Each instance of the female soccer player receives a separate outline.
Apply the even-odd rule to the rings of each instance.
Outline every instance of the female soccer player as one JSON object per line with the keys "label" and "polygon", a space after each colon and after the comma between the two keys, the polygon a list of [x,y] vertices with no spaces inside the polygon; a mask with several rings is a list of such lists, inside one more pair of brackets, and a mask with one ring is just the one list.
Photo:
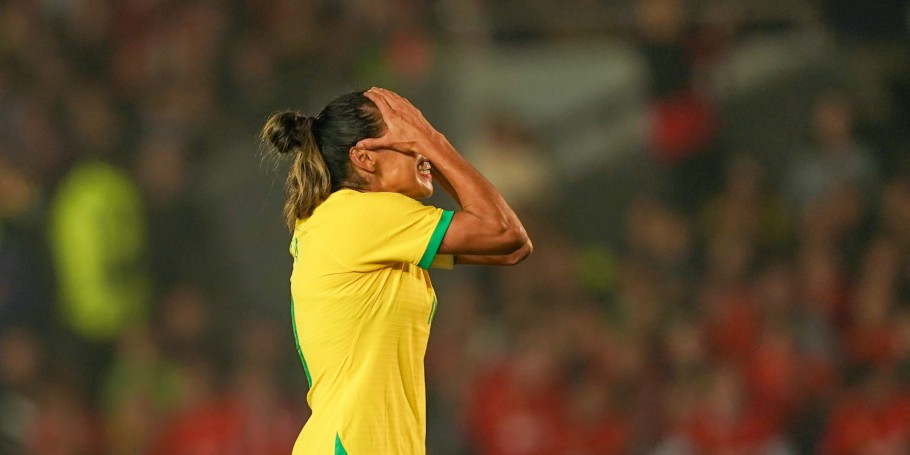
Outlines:
{"label": "female soccer player", "polygon": [[[306,399],[313,413],[296,440],[292,455],[425,455],[425,409],[424,356],[437,302],[427,269],[454,263],[512,265],[529,256],[533,247],[519,219],[494,187],[471,166],[410,102],[390,91],[376,88],[344,95],[329,103],[314,119],[292,111],[272,115],[261,133],[277,152],[295,156],[287,180],[285,214],[293,235],[290,248],[294,261],[291,277],[292,317],[297,346],[310,388]],[[462,209],[454,213],[417,202],[432,195],[434,179],[447,190]]]}

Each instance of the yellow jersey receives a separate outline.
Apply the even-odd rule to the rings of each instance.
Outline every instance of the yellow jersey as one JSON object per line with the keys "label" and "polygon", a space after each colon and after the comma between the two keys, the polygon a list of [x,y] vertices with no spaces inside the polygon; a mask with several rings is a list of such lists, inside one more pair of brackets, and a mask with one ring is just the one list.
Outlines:
{"label": "yellow jersey", "polygon": [[308,218],[297,221],[290,248],[294,261],[291,277],[292,317],[296,343],[310,388],[307,395],[307,402],[312,411],[293,448],[293,455],[425,455],[426,408],[424,373],[424,357],[437,302],[427,269],[436,261],[450,267],[453,256],[436,254],[454,213],[426,205],[401,194],[384,192],[365,192],[343,189],[331,194]]}

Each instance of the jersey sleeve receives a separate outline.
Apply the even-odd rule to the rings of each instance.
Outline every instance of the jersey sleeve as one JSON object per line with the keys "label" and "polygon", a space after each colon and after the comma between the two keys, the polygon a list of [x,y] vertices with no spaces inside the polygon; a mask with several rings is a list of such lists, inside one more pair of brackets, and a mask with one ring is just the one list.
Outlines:
{"label": "jersey sleeve", "polygon": [[365,193],[357,196],[357,201],[349,211],[352,216],[346,224],[346,229],[353,229],[352,235],[346,236],[352,241],[342,250],[346,250],[344,254],[355,266],[384,266],[391,263],[402,262],[414,264],[427,270],[433,265],[437,267],[445,261],[443,257],[437,258],[437,253],[453,217],[453,212],[439,208],[425,205],[409,197],[396,193]]}
{"label": "jersey sleeve", "polygon": [[454,269],[455,255],[451,254],[437,254],[435,258],[430,265],[431,268],[442,269]]}

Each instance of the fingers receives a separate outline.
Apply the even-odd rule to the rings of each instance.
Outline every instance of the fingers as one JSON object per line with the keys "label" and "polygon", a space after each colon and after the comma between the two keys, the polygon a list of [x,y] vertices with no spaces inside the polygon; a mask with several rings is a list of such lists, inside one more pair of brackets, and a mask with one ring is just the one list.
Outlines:
{"label": "fingers", "polygon": [[[416,107],[405,98],[395,92],[385,89],[377,87],[373,87],[364,94],[368,96],[372,94],[378,95],[378,97],[390,107],[393,111],[400,112],[410,110],[416,110]],[[374,99],[371,95],[369,99]]]}
{"label": "fingers", "polygon": [[375,87],[363,93],[376,104],[379,109],[380,113],[387,123],[391,122],[393,123],[400,119],[412,122],[416,119],[420,118],[419,111],[403,97],[385,89]]}
{"label": "fingers", "polygon": [[379,93],[386,97],[391,101],[392,100],[400,104],[406,105],[410,104],[405,98],[394,92],[389,90],[377,87],[370,90],[374,90]]}
{"label": "fingers", "polygon": [[374,150],[378,149],[383,148],[387,145],[385,140],[382,138],[366,138],[356,143],[355,147],[368,150]]}
{"label": "fingers", "polygon": [[391,142],[384,138],[368,138],[360,141],[354,146],[357,148],[374,151],[390,151],[410,155],[418,153],[414,151],[414,141]]}
{"label": "fingers", "polygon": [[374,102],[379,109],[381,114],[385,117],[389,114],[395,110],[389,102],[389,100],[382,90],[374,87],[364,93],[365,96]]}
{"label": "fingers", "polygon": [[[395,110],[390,104],[388,99],[385,95],[383,90],[374,87],[363,94],[372,101],[378,108],[382,117],[386,120],[387,127],[392,127],[389,123]],[[384,148],[388,148],[391,144],[388,137],[390,133],[387,131],[382,137],[376,138],[365,138],[357,143],[355,147],[371,150],[375,150]]]}
{"label": "fingers", "polygon": [[420,111],[407,100],[394,92],[379,87],[374,87],[363,93],[377,106],[386,124],[387,129],[381,138],[367,138],[357,143],[357,147],[371,150],[384,149],[392,149],[398,151],[409,151],[413,149],[413,144],[428,135],[433,130]]}

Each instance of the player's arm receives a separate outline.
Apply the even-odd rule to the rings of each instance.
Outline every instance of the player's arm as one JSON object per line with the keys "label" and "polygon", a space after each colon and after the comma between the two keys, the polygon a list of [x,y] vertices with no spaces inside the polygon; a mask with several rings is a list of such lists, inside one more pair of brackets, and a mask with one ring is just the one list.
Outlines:
{"label": "player's arm", "polygon": [[[527,240],[518,250],[508,254],[459,254],[455,255],[454,262],[456,264],[492,265],[514,265],[522,261],[530,255],[533,250],[533,245],[528,237]],[[434,178],[453,198],[460,207],[461,203],[456,192],[446,177],[439,170],[434,168],[433,173]]]}
{"label": "player's arm", "polygon": [[[527,257],[533,249],[528,235],[514,211],[510,208],[496,188],[459,154],[443,135],[434,129],[411,103],[394,93],[383,89],[373,88],[365,94],[379,107],[388,131],[382,137],[361,141],[358,146],[370,149],[389,148],[407,153],[421,153],[429,159],[441,185],[447,190],[461,207],[454,215],[439,248],[438,254],[454,254],[474,263],[517,263]],[[500,256],[482,262],[480,256]]]}
{"label": "player's arm", "polygon": [[533,250],[533,246],[530,240],[518,250],[510,254],[504,255],[455,255],[454,262],[456,264],[496,265],[508,266],[509,265],[515,265],[522,261],[530,255]]}

